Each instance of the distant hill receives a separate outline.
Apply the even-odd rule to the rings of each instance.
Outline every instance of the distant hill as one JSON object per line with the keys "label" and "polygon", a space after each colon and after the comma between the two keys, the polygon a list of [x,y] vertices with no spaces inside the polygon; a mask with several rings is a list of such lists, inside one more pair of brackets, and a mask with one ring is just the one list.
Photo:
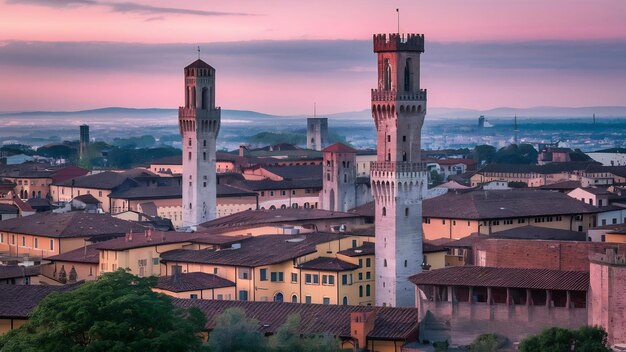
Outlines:
{"label": "distant hill", "polygon": [[[607,117],[626,117],[626,106],[565,107],[559,107],[545,106],[541,107],[520,108],[502,107],[485,110],[481,110],[461,108],[433,107],[428,108],[428,117],[433,118],[476,118],[481,115],[488,117],[511,117],[515,115],[522,118],[531,118],[535,117],[550,118],[590,117],[595,113],[598,118]],[[82,116],[122,115],[126,117],[133,117],[142,118],[148,116],[169,116],[177,114],[177,109],[143,108],[106,107],[106,108],[76,111],[37,111],[15,112],[0,112],[0,117],[21,117]],[[303,118],[312,117],[309,115],[276,115],[247,110],[238,110],[222,109],[222,117],[235,119],[254,118]],[[371,114],[369,108],[359,111],[342,112],[323,115],[318,116],[331,119],[358,120],[371,119]]]}

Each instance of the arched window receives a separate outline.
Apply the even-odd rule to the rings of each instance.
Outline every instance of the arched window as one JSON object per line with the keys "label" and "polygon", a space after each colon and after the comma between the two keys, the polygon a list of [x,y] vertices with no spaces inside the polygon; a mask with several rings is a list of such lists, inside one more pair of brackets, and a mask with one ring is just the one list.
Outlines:
{"label": "arched window", "polygon": [[185,107],[187,107],[188,108],[190,104],[190,91],[189,93],[190,89],[188,87],[185,91]]}
{"label": "arched window", "polygon": [[389,59],[385,59],[384,62],[384,85],[383,89],[386,90],[390,90],[391,88],[391,74],[392,74],[391,70],[391,66],[389,62]]}
{"label": "arched window", "polygon": [[411,68],[412,62],[411,58],[407,58],[404,73],[404,91],[407,92],[411,91]]}
{"label": "arched window", "polygon": [[286,209],[286,205],[284,203],[282,206],[281,204],[281,209]]}
{"label": "arched window", "polygon": [[368,298],[371,294],[371,288],[370,284],[367,284],[366,287],[366,295]]}
{"label": "arched window", "polygon": [[201,106],[203,110],[207,109],[208,105],[208,88],[204,87],[202,88],[201,105]]}
{"label": "arched window", "polygon": [[203,140],[203,146],[206,147],[206,140]]}
{"label": "arched window", "polygon": [[347,174],[344,174],[344,183],[347,183]]}
{"label": "arched window", "polygon": [[194,85],[191,89],[191,106],[195,108],[197,107],[196,104],[196,89]]}
{"label": "arched window", "polygon": [[295,295],[292,295],[291,299],[291,303],[298,303],[298,299],[297,295],[293,294]]}
{"label": "arched window", "polygon": [[203,160],[206,161],[206,152],[203,152]]}
{"label": "arched window", "polygon": [[348,305],[348,300],[347,296],[344,296],[342,302],[343,305]]}
{"label": "arched window", "polygon": [[382,210],[382,216],[386,216],[386,207],[383,207]]}
{"label": "arched window", "polygon": [[275,210],[277,208],[273,205],[271,205],[269,209],[271,210]]}
{"label": "arched window", "polygon": [[188,140],[188,146],[192,146],[192,140],[190,137]]}
{"label": "arched window", "polygon": [[405,216],[409,216],[409,208],[405,208]]}
{"label": "arched window", "polygon": [[284,298],[282,293],[278,292],[274,297],[274,301],[277,302],[283,302],[283,298]]}
{"label": "arched window", "polygon": [[387,261],[388,260],[384,259],[384,267],[387,267]]}
{"label": "arched window", "polygon": [[344,169],[346,166],[346,162],[344,161],[342,161],[342,165]]}
{"label": "arched window", "polygon": [[192,154],[190,151],[188,154],[188,160],[191,160],[192,158]]}
{"label": "arched window", "polygon": [[359,297],[363,297],[363,287],[361,284],[359,287]]}
{"label": "arched window", "polygon": [[404,267],[407,267],[408,265],[408,261],[406,260],[404,260]]}

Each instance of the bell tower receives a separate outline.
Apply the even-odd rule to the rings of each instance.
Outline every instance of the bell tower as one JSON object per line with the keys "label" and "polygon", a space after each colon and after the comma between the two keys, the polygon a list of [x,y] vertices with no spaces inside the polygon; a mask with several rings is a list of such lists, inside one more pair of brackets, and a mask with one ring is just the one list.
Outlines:
{"label": "bell tower", "polygon": [[373,196],[375,203],[375,239],[376,306],[415,307],[415,289],[408,280],[409,276],[421,271],[421,265],[423,261],[422,246],[422,198],[427,189],[428,175],[426,167],[421,161],[421,129],[425,118],[427,91],[420,88],[420,54],[424,52],[424,36],[417,34],[378,34],[373,36],[374,51],[378,59],[378,88],[371,91],[372,114],[377,132],[377,161],[372,163],[370,172]]}
{"label": "bell tower", "polygon": [[203,61],[199,59],[184,68],[185,84],[185,105],[179,108],[179,129],[182,137],[183,161],[182,193],[183,199],[183,226],[196,230],[197,225],[216,218],[216,141],[220,127],[221,108],[215,106],[215,69]]}

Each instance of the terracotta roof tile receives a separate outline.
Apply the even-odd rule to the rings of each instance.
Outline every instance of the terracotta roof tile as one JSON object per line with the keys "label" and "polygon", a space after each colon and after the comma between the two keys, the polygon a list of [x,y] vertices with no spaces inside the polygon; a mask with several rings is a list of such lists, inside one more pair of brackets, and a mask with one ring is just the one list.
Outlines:
{"label": "terracotta roof tile", "polygon": [[322,150],[323,152],[342,153],[356,153],[357,151],[353,148],[341,143],[336,143],[334,144],[329,146]]}
{"label": "terracotta roof tile", "polygon": [[235,283],[231,281],[212,274],[197,272],[190,273],[185,273],[181,274],[177,277],[173,276],[163,276],[159,277],[155,288],[175,292],[181,292],[211,289],[235,286]]}
{"label": "terracotta roof tile", "polygon": [[[16,278],[27,277],[32,276],[36,276],[40,274],[40,266],[29,266],[7,265],[9,266],[0,265],[0,280]],[[1,287],[5,287],[4,285]]]}
{"label": "terracotta roof tile", "polygon": [[79,285],[72,285],[53,286],[45,285],[3,285],[0,291],[0,317],[5,318],[20,318],[24,319],[28,317],[33,309],[39,304],[39,302],[52,292],[63,292],[75,289]]}
{"label": "terracotta roof tile", "polygon": [[550,290],[588,291],[589,286],[589,273],[587,272],[540,269],[506,268],[470,266],[459,266],[427,271],[412,276],[408,279],[416,285],[472,286],[531,289]]}
{"label": "terracotta roof tile", "polygon": [[418,310],[414,308],[404,308],[357,306],[350,306],[269,302],[183,299],[173,299],[174,304],[181,307],[197,307],[205,314],[207,321],[205,328],[210,331],[214,328],[215,317],[227,309],[237,307],[243,309],[248,317],[259,321],[259,331],[265,334],[273,334],[292,314],[299,314],[301,318],[301,333],[306,334],[328,334],[340,337],[350,337],[350,312],[375,312],[376,316],[373,329],[368,336],[370,338],[384,340],[404,340],[414,336],[418,327]]}
{"label": "terracotta roof tile", "polygon": [[370,255],[374,255],[375,251],[375,246],[373,242],[364,242],[363,245],[351,248],[337,252],[340,254],[345,255],[351,257],[365,256]]}
{"label": "terracotta roof tile", "polygon": [[357,269],[359,266],[352,263],[346,262],[342,260],[337,258],[327,257],[320,257],[301,264],[298,267],[302,269],[313,270],[338,272],[343,271],[349,271]]}

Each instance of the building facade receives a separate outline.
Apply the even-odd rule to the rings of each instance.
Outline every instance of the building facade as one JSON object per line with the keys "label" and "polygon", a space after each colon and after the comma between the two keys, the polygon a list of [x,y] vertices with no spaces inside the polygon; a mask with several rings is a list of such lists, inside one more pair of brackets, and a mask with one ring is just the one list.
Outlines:
{"label": "building facade", "polygon": [[185,105],[179,108],[179,127],[183,145],[183,223],[185,227],[195,228],[198,224],[214,219],[216,214],[216,140],[220,129],[221,109],[215,106],[215,69],[203,61],[199,59],[184,68],[185,78]]}
{"label": "building facade", "polygon": [[407,306],[415,306],[415,293],[413,285],[407,280],[409,276],[420,272],[423,259],[421,222],[422,196],[426,189],[428,181],[427,170],[420,161],[421,143],[421,131],[426,111],[426,90],[420,89],[420,55],[424,50],[424,35],[377,34],[373,36],[374,51],[378,57],[378,87],[371,92],[372,113],[377,131],[377,161],[372,163],[370,170],[372,189],[376,210],[376,305]]}

